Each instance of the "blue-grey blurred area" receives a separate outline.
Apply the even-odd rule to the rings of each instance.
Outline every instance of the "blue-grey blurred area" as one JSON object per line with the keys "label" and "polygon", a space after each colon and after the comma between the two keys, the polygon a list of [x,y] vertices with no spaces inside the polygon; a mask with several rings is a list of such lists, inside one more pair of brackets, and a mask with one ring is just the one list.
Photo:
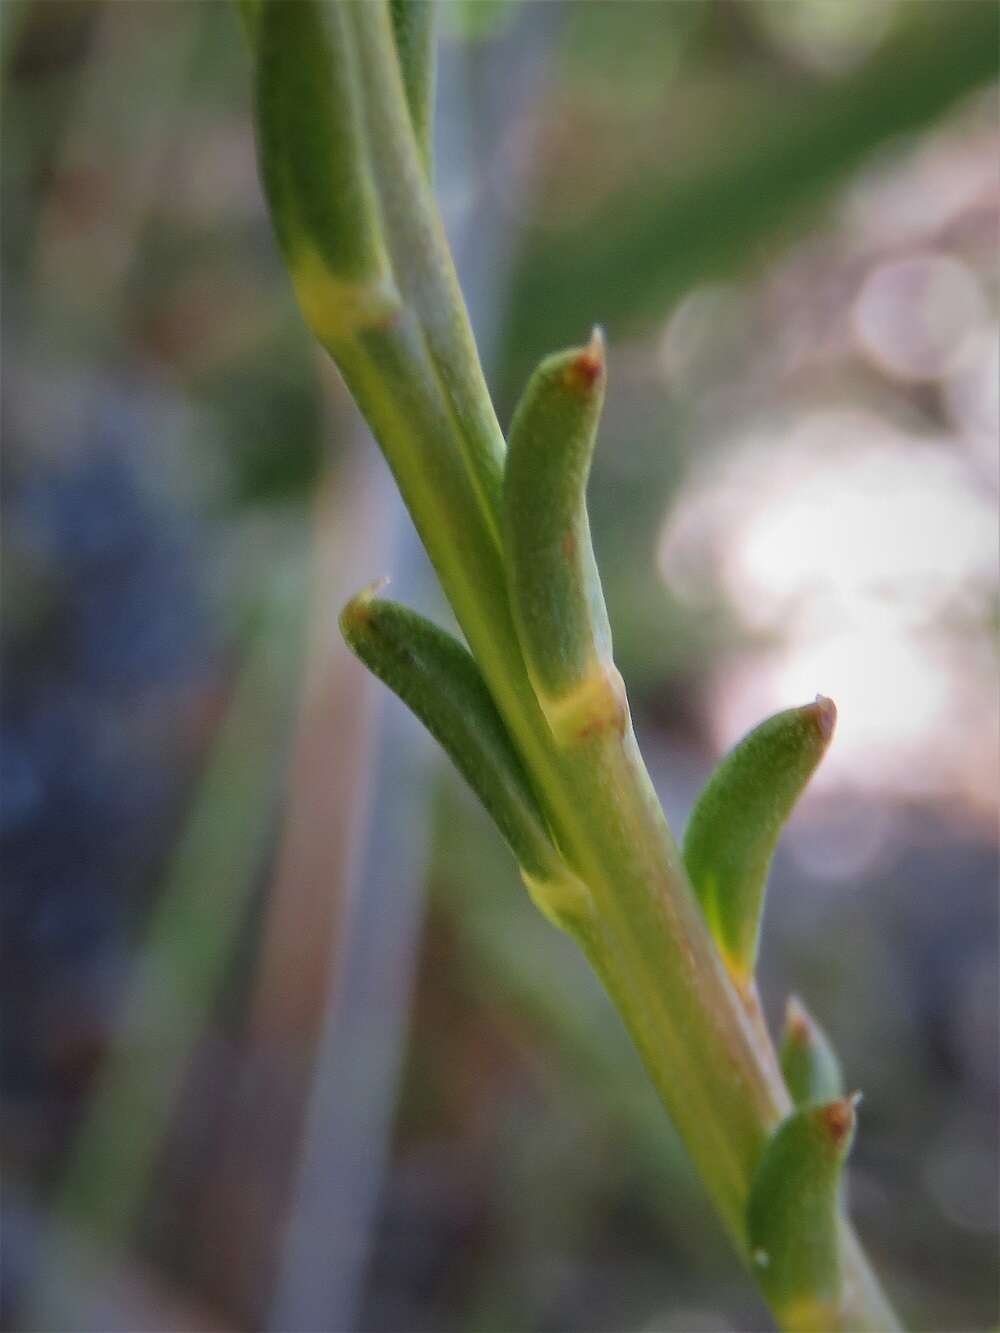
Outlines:
{"label": "blue-grey blurred area", "polygon": [[[373,444],[301,323],[263,211],[252,141],[250,56],[234,9],[184,0],[6,0],[0,8],[3,327],[2,814],[2,1322],[7,1329],[271,1329],[283,1333],[497,1332],[607,1329],[687,1333],[769,1328],[609,1004],[574,948],[535,912],[488,818],[431,747],[387,755],[402,723],[348,657],[334,629],[339,602],[383,573],[438,615]],[[759,980],[773,1026],[795,992],[828,1030],[862,1103],[849,1192],[859,1231],[911,1328],[959,1331],[997,1325],[998,1175],[998,374],[1000,169],[996,7],[988,0],[554,0],[551,4],[445,0],[437,176],[504,424],[537,359],[606,326],[611,385],[589,492],[594,536],[638,733],[676,833],[717,756],[765,714],[824,692],[840,706],[835,744],[778,849],[769,893]],[[401,929],[377,930],[397,876]]]}

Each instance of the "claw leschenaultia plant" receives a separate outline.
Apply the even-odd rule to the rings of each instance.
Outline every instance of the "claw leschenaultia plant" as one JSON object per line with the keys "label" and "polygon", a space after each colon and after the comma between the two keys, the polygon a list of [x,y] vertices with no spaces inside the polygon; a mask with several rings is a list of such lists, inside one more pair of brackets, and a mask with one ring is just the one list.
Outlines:
{"label": "claw leschenaultia plant", "polygon": [[586,488],[606,381],[604,339],[546,358],[532,377],[505,442],[493,409],[430,184],[434,6],[428,0],[238,0],[255,63],[257,141],[261,173],[274,224],[304,316],[337,364],[385,454],[468,646],[369,589],[346,606],[340,624],[350,648],[423,720],[476,792],[511,848],[531,896],[546,916],[577,939],[614,1000],[738,1251],[786,1328],[822,1313],[823,1328],[884,1330],[898,1327],[840,1207],[839,1173],[853,1126],[853,1102],[839,1099],[825,1048],[793,1023],[783,1044],[782,1069],[755,1003],[753,976],[767,868],[782,825],[831,738],[834,707],[822,700],[767,720],[724,760],[696,805],[681,857],[641,759],[617,667],[587,519]]}

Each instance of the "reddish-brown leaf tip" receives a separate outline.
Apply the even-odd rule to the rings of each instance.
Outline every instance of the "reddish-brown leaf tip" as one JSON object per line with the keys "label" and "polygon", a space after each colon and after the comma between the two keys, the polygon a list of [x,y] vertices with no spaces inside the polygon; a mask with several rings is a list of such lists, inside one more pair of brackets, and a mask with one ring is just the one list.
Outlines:
{"label": "reddish-brown leaf tip", "polygon": [[592,389],[605,373],[605,346],[603,334],[599,326],[595,326],[589,342],[574,358],[567,368],[566,374],[568,383],[571,387],[586,391]]}
{"label": "reddish-brown leaf tip", "polygon": [[835,729],[837,718],[837,709],[833,700],[818,693],[813,704],[807,706],[810,712],[820,736],[824,742],[829,742]]}
{"label": "reddish-brown leaf tip", "polygon": [[862,1097],[858,1091],[831,1103],[823,1108],[822,1115],[823,1122],[835,1147],[842,1145],[853,1133],[856,1120],[855,1108]]}
{"label": "reddish-brown leaf tip", "polygon": [[791,995],[786,1002],[785,1027],[786,1032],[790,1038],[800,1045],[808,1045],[814,1040],[814,1026],[810,1017],[797,996]]}
{"label": "reddish-brown leaf tip", "polygon": [[389,576],[383,576],[356,594],[343,608],[339,617],[340,626],[345,635],[368,627],[374,621],[371,605],[379,593],[390,583]]}

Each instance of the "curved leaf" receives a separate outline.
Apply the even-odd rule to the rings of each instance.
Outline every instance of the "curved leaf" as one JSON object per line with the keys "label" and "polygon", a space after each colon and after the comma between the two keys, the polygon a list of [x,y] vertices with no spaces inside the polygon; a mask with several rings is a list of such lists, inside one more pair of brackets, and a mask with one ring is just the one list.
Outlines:
{"label": "curved leaf", "polygon": [[837,719],[833,701],[817,696],[815,703],[779,713],[759,725],[723,758],[698,798],[685,834],[683,854],[687,869],[721,953],[736,984],[746,992],[756,963],[760,922],[769,867],[778,838],[792,809],[827,748]]}
{"label": "curved leaf", "polygon": [[515,413],[509,435],[503,502],[503,537],[512,609],[526,666],[541,707],[557,740],[569,742],[610,725],[625,726],[624,691],[612,661],[610,628],[592,548],[585,495],[606,380],[603,338],[596,329],[588,346],[550,356],[536,370]]}
{"label": "curved leaf", "polygon": [[339,623],[346,642],[365,665],[400,697],[441,744],[489,812],[526,873],[536,882],[548,882],[558,871],[560,863],[547,831],[545,821],[525,772],[473,657],[459,642],[427,620],[396,603],[376,598],[372,590],[365,590],[344,607]]}
{"label": "curved leaf", "polygon": [[797,1109],[780,1124],[767,1146],[752,1182],[747,1211],[747,1237],[752,1262],[761,1286],[783,1326],[803,1332],[827,1333],[838,1327],[841,1298],[840,1216],[843,1167],[854,1137],[856,1095],[820,1105]]}

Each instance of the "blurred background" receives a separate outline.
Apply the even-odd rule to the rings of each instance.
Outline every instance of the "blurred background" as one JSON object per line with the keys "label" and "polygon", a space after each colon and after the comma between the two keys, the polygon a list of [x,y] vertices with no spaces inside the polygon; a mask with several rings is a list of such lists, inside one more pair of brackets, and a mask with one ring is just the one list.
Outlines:
{"label": "blurred background", "polygon": [[[432,744],[342,648],[334,617],[348,595],[385,573],[399,598],[446,616],[376,449],[298,315],[262,206],[252,143],[249,53],[228,4],[3,0],[3,682],[2,1319],[6,1328],[302,1331],[743,1330],[768,1328],[610,1006],[571,945],[536,915],[495,832]],[[611,386],[590,491],[595,540],[638,732],[676,833],[717,756],[767,713],[826,692],[841,708],[836,742],[779,848],[769,894],[760,981],[773,1023],[796,991],[829,1031],[864,1102],[849,1186],[856,1222],[903,1314],[917,1330],[983,1330],[998,1322],[997,542],[1000,151],[996,7],[987,0],[700,0],[691,3],[443,3],[436,167],[439,193],[503,424],[537,359],[606,326]]]}

